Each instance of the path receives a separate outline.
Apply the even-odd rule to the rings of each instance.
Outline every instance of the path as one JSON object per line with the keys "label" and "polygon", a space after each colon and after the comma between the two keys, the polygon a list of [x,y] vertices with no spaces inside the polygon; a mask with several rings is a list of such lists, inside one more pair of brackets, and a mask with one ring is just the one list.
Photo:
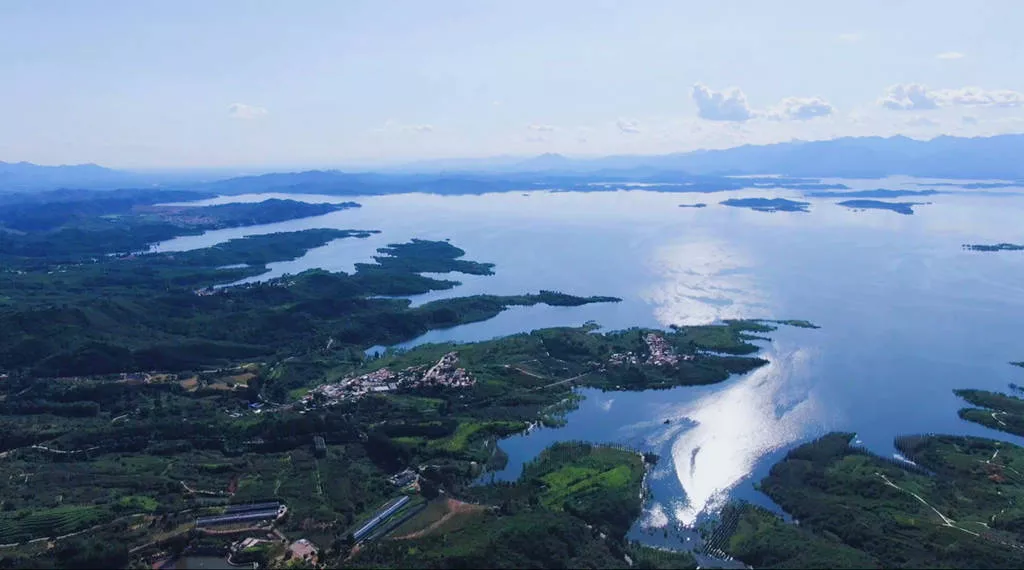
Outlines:
{"label": "path", "polygon": [[884,474],[875,472],[875,475],[879,476],[886,484],[896,489],[909,494],[916,498],[920,502],[932,510],[942,520],[944,525],[953,528],[957,529],[977,537],[981,536],[980,534],[975,532],[964,529],[956,525],[954,520],[947,517],[940,512],[938,510],[917,494],[903,488],[890,481]]}
{"label": "path", "polygon": [[215,496],[225,496],[226,494],[222,492],[216,491],[208,491],[191,488],[188,484],[181,480],[180,483],[184,488],[184,489],[190,493],[197,494],[201,494]]}
{"label": "path", "polygon": [[463,502],[456,499],[448,498],[446,501],[447,512],[439,519],[422,529],[399,537],[394,537],[395,540],[404,540],[421,538],[435,531],[455,517],[460,515],[477,513],[485,511],[487,507],[470,503]]}
{"label": "path", "polygon": [[530,391],[534,391],[563,384],[572,382],[589,375],[594,372],[589,371],[580,374],[571,378],[566,379],[542,386],[533,388]]}

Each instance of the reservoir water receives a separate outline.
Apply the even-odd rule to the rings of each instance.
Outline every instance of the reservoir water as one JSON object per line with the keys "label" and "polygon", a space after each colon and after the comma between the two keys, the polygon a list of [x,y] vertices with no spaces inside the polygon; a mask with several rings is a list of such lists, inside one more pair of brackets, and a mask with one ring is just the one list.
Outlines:
{"label": "reservoir water", "polygon": [[[664,541],[661,529],[693,524],[731,496],[767,503],[752,486],[787,449],[831,429],[855,432],[863,446],[891,456],[894,435],[931,432],[976,435],[1022,441],[958,419],[954,388],[1004,389],[1009,382],[1024,383],[1024,371],[1007,363],[1024,359],[1024,339],[1016,331],[1024,315],[1024,252],[964,252],[963,243],[1024,242],[1024,195],[1021,188],[982,193],[936,186],[951,193],[891,200],[923,203],[912,216],[881,210],[853,211],[836,204],[837,198],[803,198],[798,192],[755,190],[707,194],[650,192],[641,190],[581,193],[551,191],[460,196],[409,194],[375,197],[275,196],[312,201],[358,201],[364,207],[291,222],[211,232],[161,243],[156,250],[169,251],[203,247],[244,235],[323,227],[382,230],[371,238],[337,240],[293,261],[274,264],[262,279],[315,267],[351,272],[354,263],[370,261],[376,247],[413,238],[446,239],[467,251],[467,259],[496,263],[495,276],[451,276],[463,285],[414,298],[414,302],[479,293],[516,294],[548,289],[580,295],[615,295],[624,302],[574,308],[541,306],[512,309],[489,321],[429,333],[403,346],[440,341],[473,341],[550,326],[579,325],[592,320],[609,329],[706,323],[732,317],[807,319],[823,327],[816,330],[780,328],[762,350],[770,365],[714,386],[639,393],[603,393],[592,389],[562,429],[539,429],[501,442],[511,462],[496,478],[515,478],[526,461],[555,440],[572,439],[622,443],[658,453],[662,458],[649,480],[652,499],[633,536],[648,541]],[[768,213],[718,205],[724,199],[751,196],[799,199],[811,202],[810,213]],[[853,188],[923,189],[928,180],[898,179],[841,181]],[[275,195],[222,197],[205,203],[261,200]],[[708,203],[706,208],[679,208],[697,202]]]}

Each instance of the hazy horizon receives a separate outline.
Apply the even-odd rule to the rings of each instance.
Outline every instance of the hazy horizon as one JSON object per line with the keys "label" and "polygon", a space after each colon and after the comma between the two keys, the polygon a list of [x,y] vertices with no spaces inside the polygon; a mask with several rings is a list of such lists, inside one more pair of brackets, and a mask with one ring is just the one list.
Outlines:
{"label": "hazy horizon", "polygon": [[787,141],[859,136],[983,136],[1024,131],[1024,76],[1007,71],[1024,67],[1024,42],[1013,26],[1024,14],[1024,4],[1006,1],[967,5],[947,1],[865,2],[844,6],[798,1],[770,5],[741,2],[695,4],[656,0],[641,2],[414,2],[410,0],[287,3],[222,1],[64,3],[53,0],[15,0],[0,4],[0,69],[9,87],[0,93],[0,161],[45,164],[94,164],[130,170],[174,170],[383,167],[434,159],[540,155],[548,152],[581,157],[670,153]]}

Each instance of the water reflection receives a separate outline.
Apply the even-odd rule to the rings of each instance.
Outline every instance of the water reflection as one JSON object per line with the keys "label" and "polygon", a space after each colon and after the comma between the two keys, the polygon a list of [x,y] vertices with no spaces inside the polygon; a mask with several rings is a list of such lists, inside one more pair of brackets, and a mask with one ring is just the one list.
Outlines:
{"label": "water reflection", "polygon": [[642,298],[653,305],[656,318],[663,325],[698,325],[726,319],[762,317],[768,315],[765,296],[756,285],[752,276],[744,271],[751,265],[742,255],[722,242],[709,240],[694,241],[685,239],[657,248],[647,265],[661,280],[642,293]]}
{"label": "water reflection", "polygon": [[760,458],[769,453],[800,440],[818,429],[820,410],[811,390],[808,373],[809,352],[801,348],[782,349],[776,343],[768,353],[769,364],[692,402],[666,406],[660,415],[676,420],[686,419],[685,425],[665,430],[651,437],[649,442],[655,449],[668,445],[671,451],[669,460],[685,496],[674,501],[672,513],[675,520],[684,525],[693,525],[701,513],[717,509],[728,496],[728,491],[748,476]]}

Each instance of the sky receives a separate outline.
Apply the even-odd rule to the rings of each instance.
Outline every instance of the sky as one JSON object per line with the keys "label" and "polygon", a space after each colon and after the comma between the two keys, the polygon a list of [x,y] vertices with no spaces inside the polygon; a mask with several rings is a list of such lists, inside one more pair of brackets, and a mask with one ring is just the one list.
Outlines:
{"label": "sky", "polygon": [[118,168],[313,167],[385,164],[435,158],[560,153],[571,156],[665,153],[802,139],[901,134],[923,139],[939,135],[977,136],[1024,131],[1024,1],[840,1],[526,0],[272,0],[162,1],[136,0],[0,0],[0,161],[51,164],[95,163]]}

